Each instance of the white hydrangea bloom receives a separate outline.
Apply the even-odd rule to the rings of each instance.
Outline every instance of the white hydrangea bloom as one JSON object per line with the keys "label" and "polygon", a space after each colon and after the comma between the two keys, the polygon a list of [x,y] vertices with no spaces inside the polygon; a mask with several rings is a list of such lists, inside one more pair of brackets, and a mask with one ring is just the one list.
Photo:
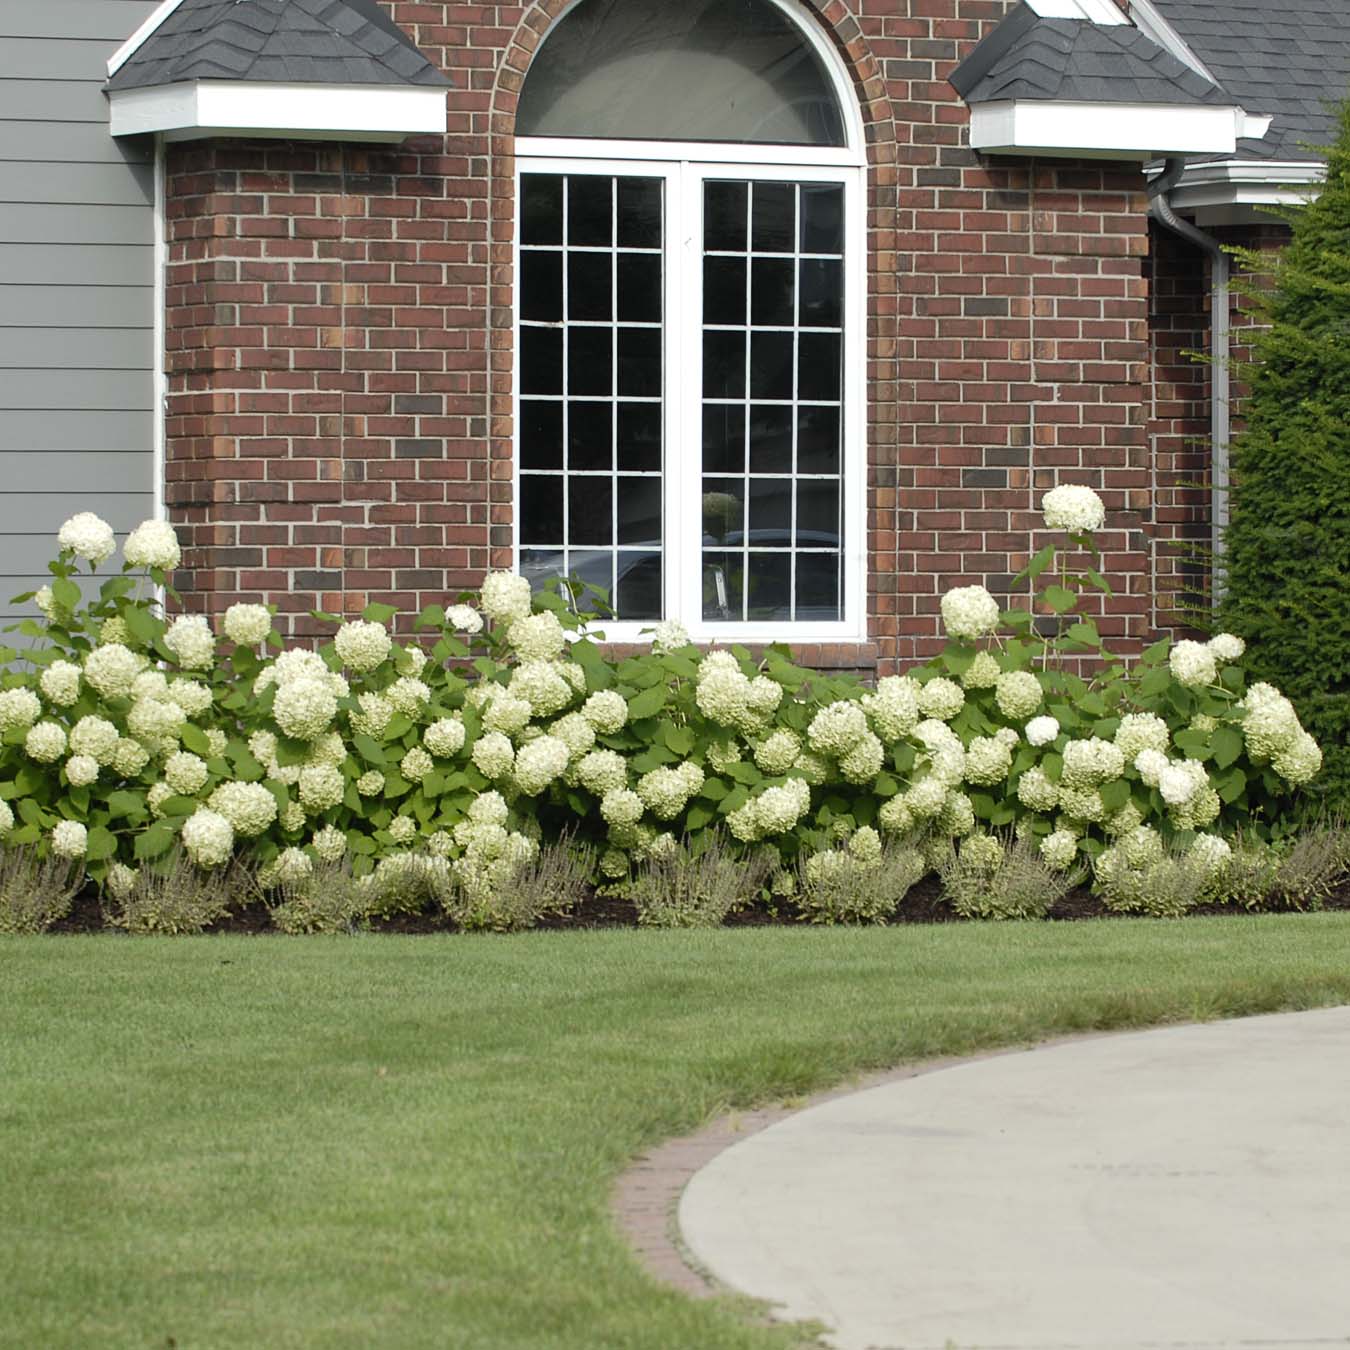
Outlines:
{"label": "white hydrangea bloom", "polygon": [[65,770],[67,780],[70,785],[76,787],[89,786],[98,779],[100,765],[92,757],[85,755],[73,755],[66,761]]}
{"label": "white hydrangea bloom", "polygon": [[534,712],[531,702],[503,691],[496,694],[487,705],[483,718],[483,724],[489,731],[500,732],[509,736],[517,735],[531,722]]}
{"label": "white hydrangea bloom", "polygon": [[163,635],[163,642],[184,669],[193,670],[209,669],[213,665],[215,656],[215,638],[205,617],[200,615],[184,615],[174,620]]}
{"label": "white hydrangea bloom", "polygon": [[51,586],[44,584],[35,591],[34,598],[34,604],[49,622],[55,622],[58,616],[58,608]]}
{"label": "white hydrangea bloom", "polygon": [[311,745],[309,753],[309,761],[313,763],[324,763],[341,767],[347,758],[347,748],[340,734],[331,730],[315,740]]}
{"label": "white hydrangea bloom", "polygon": [[160,568],[165,571],[170,571],[178,567],[181,557],[180,545],[173,527],[165,521],[147,520],[131,532],[124,546],[124,557],[127,563],[134,567]]}
{"label": "white hydrangea bloom", "polygon": [[150,756],[148,750],[132,737],[126,737],[118,739],[111,764],[116,773],[125,778],[130,778],[139,774],[149,762]]}
{"label": "white hydrangea bloom", "polygon": [[982,584],[949,589],[943,596],[940,603],[942,619],[947,632],[953,638],[974,640],[992,633],[997,629],[1000,616],[999,604]]}
{"label": "white hydrangea bloom", "polygon": [[580,713],[574,712],[565,715],[552,724],[548,733],[560,740],[568,747],[571,760],[576,761],[593,749],[595,742],[595,730],[589,721]]}
{"label": "white hydrangea bloom", "polygon": [[1072,533],[1097,531],[1105,520],[1105,506],[1095,491],[1083,485],[1061,485],[1047,492],[1042,500],[1042,511],[1046,526],[1051,529],[1061,529]]}
{"label": "white hydrangea bloom", "polygon": [[603,690],[590,695],[585,702],[581,710],[582,715],[591,723],[599,734],[614,734],[625,726],[628,716],[628,706],[622,695],[613,690]]}
{"label": "white hydrangea bloom", "polygon": [[163,804],[174,795],[172,788],[166,783],[161,780],[151,785],[147,793],[147,803],[154,818],[160,818],[163,814]]}
{"label": "white hydrangea bloom", "polygon": [[364,773],[357,779],[356,786],[358,793],[364,797],[373,797],[382,794],[385,788],[385,778],[382,770],[374,769]]}
{"label": "white hydrangea bloom", "polygon": [[0,839],[8,835],[15,823],[15,818],[12,810],[6,801],[0,798]]}
{"label": "white hydrangea bloom", "polygon": [[78,700],[81,677],[81,672],[79,666],[64,660],[56,660],[43,670],[39,683],[43,694],[52,705],[60,707],[68,707]]}
{"label": "white hydrangea bloom", "polygon": [[1315,777],[1322,767],[1323,757],[1319,745],[1309,733],[1300,729],[1291,742],[1275,754],[1272,760],[1272,766],[1279,775],[1292,785],[1299,786],[1310,781]]}
{"label": "white hydrangea bloom", "polygon": [[470,805],[467,814],[469,820],[476,824],[504,827],[509,819],[509,808],[502,794],[495,790],[489,790],[478,795]]}
{"label": "white hydrangea bloom", "polygon": [[838,762],[841,775],[849,782],[857,785],[868,784],[880,773],[885,756],[883,744],[869,729],[847,752],[840,756]]}
{"label": "white hydrangea bloom", "polygon": [[341,770],[329,764],[312,764],[301,767],[298,783],[298,793],[300,802],[307,814],[316,814],[341,804],[345,790],[345,779]]}
{"label": "white hydrangea bloom", "polygon": [[940,676],[930,680],[922,686],[918,698],[920,711],[925,718],[937,719],[944,722],[949,721],[961,712],[965,704],[965,694],[960,685],[949,679]]}
{"label": "white hydrangea bloom", "polygon": [[129,647],[133,645],[130,632],[124,620],[119,616],[113,616],[104,620],[99,628],[98,639],[98,644],[117,643]]}
{"label": "white hydrangea bloom", "polygon": [[1066,831],[1054,831],[1042,840],[1039,847],[1040,855],[1047,866],[1056,871],[1067,871],[1073,864],[1077,855],[1077,840],[1074,835]]}
{"label": "white hydrangea bloom", "polygon": [[440,718],[428,727],[423,734],[423,743],[431,754],[440,758],[449,758],[459,753],[465,744],[466,734],[464,723],[456,718]]}
{"label": "white hydrangea bloom", "polygon": [[820,754],[835,757],[843,756],[870,735],[866,714],[859,703],[842,700],[823,707],[816,713],[808,727],[807,736],[811,748]]}
{"label": "white hydrangea bloom", "polygon": [[940,833],[953,838],[964,836],[974,830],[976,822],[973,804],[970,798],[963,793],[956,791],[948,791],[943,807],[937,819],[937,828]]}
{"label": "white hydrangea bloom", "polygon": [[760,743],[754,750],[754,761],[761,771],[772,776],[784,775],[793,767],[801,750],[801,741],[794,731],[784,728],[774,732]]}
{"label": "white hydrangea bloom", "polygon": [[106,699],[127,697],[137,676],[146,662],[126,646],[116,643],[97,646],[84,659],[84,679],[96,692]]}
{"label": "white hydrangea bloom", "polygon": [[57,856],[69,859],[81,859],[86,856],[88,845],[88,829],[81,823],[70,820],[62,820],[51,831],[51,851]]}
{"label": "white hydrangea bloom", "polygon": [[606,793],[602,799],[600,809],[601,817],[610,825],[636,824],[645,812],[642,800],[635,791],[627,788],[616,788]]}
{"label": "white hydrangea bloom", "polygon": [[949,786],[943,778],[931,774],[912,784],[903,796],[904,803],[911,816],[917,820],[926,820],[934,818],[939,815],[946,805],[950,792]]}
{"label": "white hydrangea bloom", "polygon": [[561,674],[560,663],[541,660],[523,660],[512,673],[508,689],[511,698],[525,701],[534,717],[548,717],[562,710],[572,701],[575,692],[570,684]]}
{"label": "white hydrangea bloom", "polygon": [[1028,671],[1011,671],[1000,674],[995,684],[995,701],[1001,713],[1011,721],[1024,721],[1035,715],[1041,705],[1043,694],[1041,684],[1035,675]]}
{"label": "white hydrangea bloom", "polygon": [[228,608],[223,616],[222,630],[228,640],[242,647],[256,647],[265,641],[272,631],[273,619],[270,611],[265,605],[237,603]]}
{"label": "white hydrangea bloom", "polygon": [[422,680],[412,676],[403,676],[394,681],[385,691],[385,696],[397,711],[412,719],[418,717],[431,698],[430,689]]}
{"label": "white hydrangea bloom", "polygon": [[282,850],[267,869],[265,879],[260,877],[261,882],[268,887],[297,885],[311,878],[313,874],[313,864],[308,855],[300,848],[292,846]]}
{"label": "white hydrangea bloom", "polygon": [[111,557],[117,547],[112,527],[92,512],[80,512],[64,522],[58,534],[58,540],[62,550],[67,550],[97,566]]}
{"label": "white hydrangea bloom", "polygon": [[330,863],[339,862],[347,853],[347,840],[343,832],[332,825],[327,825],[314,834],[310,842],[315,852],[322,861]]}
{"label": "white hydrangea bloom", "polygon": [[184,751],[177,751],[171,755],[165,763],[164,770],[165,780],[176,794],[190,796],[195,794],[204,786],[209,775],[205,762],[195,754]]}
{"label": "white hydrangea bloom", "polygon": [[418,831],[417,823],[413,817],[405,814],[398,814],[390,824],[388,828],[390,835],[397,844],[404,845],[409,844],[416,838]]}
{"label": "white hydrangea bloom", "polygon": [[1150,787],[1157,787],[1162,774],[1168,766],[1170,761],[1164,752],[1151,748],[1147,748],[1136,755],[1133,762],[1134,767],[1145,784]]}
{"label": "white hydrangea bloom", "polygon": [[489,779],[500,779],[511,773],[515,760],[515,752],[508,737],[499,732],[490,732],[476,740],[471,753],[471,758],[475,766]]}
{"label": "white hydrangea bloom", "polygon": [[696,690],[696,702],[702,714],[721,726],[740,726],[750,717],[750,681],[734,662],[730,665],[720,662],[712,664],[710,658],[719,654],[713,653],[701,663]]}
{"label": "white hydrangea bloom", "polygon": [[1141,751],[1150,750],[1166,755],[1170,742],[1170,733],[1167,723],[1160,717],[1151,713],[1130,713],[1123,716],[1113,738],[1115,744],[1121,751],[1126,761],[1134,763]]}
{"label": "white hydrangea bloom", "polygon": [[480,633],[484,626],[482,617],[476,609],[468,604],[450,606],[446,611],[446,625],[458,632],[474,635]]}
{"label": "white hydrangea bloom", "polygon": [[334,639],[335,649],[342,666],[359,674],[374,670],[387,658],[393,645],[391,637],[383,625],[374,621],[356,620],[343,623],[338,629]]}
{"label": "white hydrangea bloom", "polygon": [[1244,640],[1235,635],[1227,633],[1220,633],[1211,638],[1207,644],[1209,649],[1217,661],[1225,663],[1235,662],[1243,656],[1246,646]]}
{"label": "white hydrangea bloom", "polygon": [[1033,811],[1046,812],[1055,809],[1058,803],[1058,790],[1056,784],[1038,767],[1033,767],[1022,773],[1018,779],[1017,794],[1019,802]]}
{"label": "white hydrangea bloom", "polygon": [[1098,786],[1118,777],[1124,772],[1125,758],[1121,750],[1113,743],[1097,737],[1070,740],[1063,749],[1062,785],[1071,788],[1084,788]]}
{"label": "white hydrangea bloom", "polygon": [[747,693],[747,705],[751,713],[758,717],[768,717],[776,710],[783,696],[783,687],[769,676],[761,674],[750,681]]}
{"label": "white hydrangea bloom", "polygon": [[996,659],[990,652],[982,650],[977,653],[969,666],[959,679],[963,688],[968,691],[994,688],[1001,671]]}
{"label": "white hydrangea bloom", "polygon": [[431,755],[420,746],[414,746],[407,751],[400,762],[400,772],[405,779],[411,782],[419,782],[434,769],[434,762]]}
{"label": "white hydrangea bloom", "polygon": [[354,732],[367,735],[377,740],[382,737],[394,715],[394,709],[391,703],[380,694],[373,692],[364,692],[356,695],[360,710],[349,713],[350,722]]}
{"label": "white hydrangea bloom", "polygon": [[909,734],[919,720],[918,683],[909,676],[886,676],[880,680],[874,692],[864,695],[861,704],[874,731],[884,742],[892,743]]}
{"label": "white hydrangea bloom", "polygon": [[157,669],[143,670],[133,681],[131,689],[131,697],[138,700],[145,699],[168,698],[168,676],[162,671]]}
{"label": "white hydrangea bloom", "polygon": [[1067,816],[1076,821],[1094,822],[1102,820],[1105,814],[1105,807],[1099,792],[1094,788],[1083,788],[1068,786],[1060,783],[1057,795],[1059,809]]}
{"label": "white hydrangea bloom", "polygon": [[991,785],[1002,782],[1010,773],[1012,765],[1011,751],[1005,741],[996,737],[977,736],[966,746],[965,765],[965,781],[977,785]]}
{"label": "white hydrangea bloom", "polygon": [[1164,801],[1170,806],[1178,807],[1187,805],[1195,795],[1208,785],[1208,778],[1203,765],[1197,761],[1185,760],[1170,763],[1159,775],[1157,787]]}
{"label": "white hydrangea bloom", "polygon": [[509,623],[530,613],[532,606],[532,593],[528,579],[507,571],[493,571],[485,576],[480,592],[480,606],[483,613],[497,622]]}
{"label": "white hydrangea bloom", "polygon": [[186,820],[181,831],[182,843],[192,861],[200,867],[209,868],[219,866],[230,860],[234,845],[234,831],[229,821],[223,816],[209,808],[202,807]]}
{"label": "white hydrangea bloom", "polygon": [[1129,801],[1105,820],[1103,827],[1107,834],[1113,836],[1121,836],[1129,833],[1143,823],[1143,814],[1133,801]]}
{"label": "white hydrangea bloom", "polygon": [[1174,644],[1169,655],[1169,668],[1173,677],[1180,683],[1191,688],[1203,687],[1214,683],[1217,678],[1217,667],[1214,653],[1207,645],[1191,640],[1183,640]]}
{"label": "white hydrangea bloom", "polygon": [[25,731],[32,727],[42,712],[41,700],[30,690],[23,687],[0,691],[0,732]]}
{"label": "white hydrangea bloom", "polygon": [[[330,674],[327,664],[318,653],[304,648],[293,648],[280,653],[264,675],[271,674],[271,681],[281,686],[298,679],[314,679],[326,682]],[[259,692],[255,684],[255,692]]]}
{"label": "white hydrangea bloom", "polygon": [[1249,754],[1259,762],[1271,759],[1294,744],[1302,730],[1295,709],[1290,701],[1267,684],[1256,684],[1249,690],[1244,701],[1245,707],[1242,730]]}
{"label": "white hydrangea bloom", "polygon": [[536,796],[564,773],[570,762],[571,754],[567,745],[556,737],[545,734],[525,745],[516,754],[514,772],[516,786],[527,796]]}
{"label": "white hydrangea bloom", "polygon": [[277,738],[273,733],[266,731],[259,731],[251,734],[247,742],[250,753],[259,763],[265,766],[275,759],[278,746]]}
{"label": "white hydrangea bloom", "polygon": [[606,793],[627,786],[627,766],[623,756],[612,750],[600,749],[584,755],[576,766],[576,776],[581,785],[594,794],[603,797]]}
{"label": "white hydrangea bloom", "polygon": [[883,802],[878,813],[878,820],[883,829],[901,835],[910,833],[915,828],[915,821],[904,796],[895,796]]}
{"label": "white hydrangea bloom", "polygon": [[105,887],[114,900],[125,902],[135,890],[139,877],[139,870],[119,862],[112,865],[105,880]]}
{"label": "white hydrangea bloom", "polygon": [[964,750],[960,739],[944,722],[931,718],[921,722],[915,727],[913,735],[928,751],[931,773],[949,787],[953,787],[960,783],[964,775]]}
{"label": "white hydrangea bloom", "polygon": [[683,624],[675,620],[668,620],[657,623],[652,634],[652,649],[659,653],[680,650],[690,644],[689,633]]}
{"label": "white hydrangea bloom", "polygon": [[743,760],[742,744],[733,736],[726,739],[712,742],[708,745],[706,753],[708,763],[715,772],[725,772],[728,767]]}
{"label": "white hydrangea bloom", "polygon": [[213,698],[211,690],[199,681],[188,679],[177,679],[168,684],[167,697],[183,710],[188,717],[200,716],[212,706]]}
{"label": "white hydrangea bloom", "polygon": [[261,784],[232,781],[217,787],[210,795],[208,806],[229,821],[236,833],[242,837],[251,838],[263,833],[278,816],[278,802],[272,792]]}
{"label": "white hydrangea bloom", "polygon": [[88,715],[79,719],[72,728],[69,735],[69,745],[72,754],[91,757],[101,766],[111,765],[115,755],[120,737],[117,727],[109,721],[97,716]]}
{"label": "white hydrangea bloom", "polygon": [[1031,719],[1026,725],[1025,732],[1028,743],[1036,748],[1050,744],[1059,736],[1061,728],[1057,719],[1049,715],[1041,715]]}
{"label": "white hydrangea bloom", "polygon": [[309,677],[301,677],[278,686],[271,714],[284,735],[294,739],[313,740],[324,734],[329,728],[337,712],[337,701],[326,680]]}
{"label": "white hydrangea bloom", "polygon": [[1203,868],[1206,873],[1212,876],[1221,871],[1232,858],[1232,850],[1228,842],[1219,836],[1208,834],[1197,834],[1187,852],[1187,857]]}
{"label": "white hydrangea bloom", "polygon": [[1004,850],[1001,841],[992,835],[978,833],[968,836],[960,845],[959,856],[964,864],[990,871],[996,871],[1004,863]]}
{"label": "white hydrangea bloom", "polygon": [[25,751],[30,758],[41,763],[54,763],[65,754],[67,747],[67,738],[65,730],[56,722],[39,722],[30,728],[26,735],[24,745]]}
{"label": "white hydrangea bloom", "polygon": [[506,636],[507,643],[514,649],[521,660],[548,662],[560,656],[566,647],[566,635],[555,613],[546,610],[516,619],[511,623]]}
{"label": "white hydrangea bloom", "polygon": [[[644,774],[638,781],[636,791],[645,807],[659,820],[672,820],[684,809],[691,794],[691,778],[680,768],[661,767]],[[702,775],[700,771],[698,778],[701,787]]]}
{"label": "white hydrangea bloom", "polygon": [[279,825],[284,832],[291,834],[296,833],[303,829],[306,823],[306,810],[299,802],[290,802],[281,811],[279,815]]}

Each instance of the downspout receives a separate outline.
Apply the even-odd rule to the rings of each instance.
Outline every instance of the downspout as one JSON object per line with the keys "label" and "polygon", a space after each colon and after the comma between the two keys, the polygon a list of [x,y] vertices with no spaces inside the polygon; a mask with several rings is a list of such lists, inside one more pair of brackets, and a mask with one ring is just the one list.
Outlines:
{"label": "downspout", "polygon": [[1221,599],[1225,589],[1225,574],[1223,566],[1224,534],[1229,521],[1230,469],[1230,260],[1217,240],[1176,214],[1169,198],[1186,167],[1184,158],[1168,158],[1162,174],[1149,186],[1149,214],[1166,228],[1203,251],[1211,261],[1212,276],[1210,361],[1211,399],[1211,536],[1212,604]]}

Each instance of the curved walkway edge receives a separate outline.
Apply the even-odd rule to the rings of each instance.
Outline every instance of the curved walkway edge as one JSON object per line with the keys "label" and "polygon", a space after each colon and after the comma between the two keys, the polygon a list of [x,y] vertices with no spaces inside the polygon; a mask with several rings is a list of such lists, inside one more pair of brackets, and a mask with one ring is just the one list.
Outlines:
{"label": "curved walkway edge", "polygon": [[671,1275],[673,1247],[650,1242],[655,1227],[666,1233],[674,1175],[698,1166],[678,1205],[681,1239],[720,1285],[772,1304],[783,1319],[820,1321],[838,1350],[1142,1350],[1146,1347],[1320,1347],[1350,1344],[1350,1152],[1343,1140],[1350,1109],[1350,1007],[1074,1038],[972,1060],[921,1064],[796,1112],[756,1112],[659,1149],[619,1187],[626,1230]]}

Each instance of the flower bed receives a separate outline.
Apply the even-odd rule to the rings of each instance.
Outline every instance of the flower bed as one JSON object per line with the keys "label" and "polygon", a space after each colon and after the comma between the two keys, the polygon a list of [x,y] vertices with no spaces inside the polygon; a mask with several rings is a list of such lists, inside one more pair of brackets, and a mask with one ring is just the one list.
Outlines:
{"label": "flower bed", "polygon": [[[949,645],[928,664],[869,689],[853,679],[802,670],[780,646],[755,659],[739,646],[700,653],[676,624],[658,625],[650,652],[614,662],[585,630],[579,586],[533,596],[525,579],[493,572],[477,593],[417,616],[418,641],[394,642],[391,606],[372,605],[319,650],[284,649],[266,606],[233,605],[215,634],[202,616],[163,618],[145,583],[162,586],[180,558],[171,526],[147,521],[126,540],[124,569],[85,601],[74,579],[81,561],[94,568],[113,555],[113,531],[87,512],[63,525],[52,583],[35,596],[46,620],[18,625],[32,646],[8,651],[0,699],[0,814],[14,890],[33,867],[83,869],[126,927],[154,927],[169,895],[201,886],[164,877],[202,874],[257,888],[287,927],[322,928],[437,905],[465,927],[518,927],[590,885],[650,897],[656,875],[709,854],[745,864],[746,887],[818,921],[886,918],[920,879],[937,873],[958,912],[996,916],[1038,914],[1086,876],[1109,908],[1165,914],[1226,899],[1254,905],[1274,892],[1295,842],[1287,822],[1293,795],[1316,776],[1322,756],[1290,703],[1268,684],[1246,685],[1238,637],[1156,644],[1130,666],[1111,657],[1080,600],[1107,587],[1095,568],[1101,502],[1087,487],[1061,486],[1045,496],[1046,525],[1065,537],[1038,553],[1022,577],[1040,588],[1039,605],[1003,610],[980,585],[952,589],[941,601]],[[679,905],[654,900],[649,915],[710,911],[686,895]],[[726,866],[701,868],[725,890]]]}

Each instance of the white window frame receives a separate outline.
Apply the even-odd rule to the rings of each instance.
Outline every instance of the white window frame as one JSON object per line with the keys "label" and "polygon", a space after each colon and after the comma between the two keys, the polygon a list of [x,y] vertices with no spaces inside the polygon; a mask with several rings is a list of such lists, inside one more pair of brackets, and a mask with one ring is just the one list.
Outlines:
{"label": "white window frame", "polygon": [[[589,174],[661,178],[665,181],[663,432],[663,618],[682,621],[696,642],[867,642],[868,523],[867,518],[867,275],[866,164],[861,113],[839,57],[795,0],[770,0],[789,15],[831,79],[848,140],[845,148],[762,144],[526,137],[515,139],[517,204],[523,174]],[[709,622],[702,617],[701,427],[702,423],[702,183],[713,178],[842,184],[844,191],[842,438],[841,620],[826,622],[760,621]],[[610,642],[646,642],[656,620],[607,622],[599,625]],[[513,423],[520,428],[520,325],[518,304],[513,321]],[[513,503],[520,503],[520,455],[513,452]],[[519,512],[513,539],[513,566],[520,568]],[[514,276],[520,278],[520,228],[515,229]]]}

